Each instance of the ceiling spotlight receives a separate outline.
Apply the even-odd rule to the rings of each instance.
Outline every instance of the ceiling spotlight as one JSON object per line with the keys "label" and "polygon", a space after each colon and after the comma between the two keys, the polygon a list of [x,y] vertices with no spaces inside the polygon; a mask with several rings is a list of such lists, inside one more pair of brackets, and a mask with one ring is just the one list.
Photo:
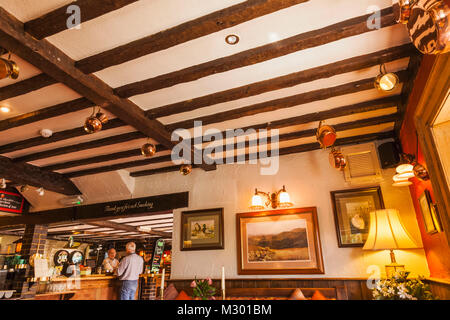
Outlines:
{"label": "ceiling spotlight", "polygon": [[38,194],[38,195],[42,197],[43,195],[44,197],[45,192],[43,187],[38,188],[36,191]]}
{"label": "ceiling spotlight", "polygon": [[192,166],[187,164],[185,164],[181,166],[180,170],[181,174],[185,175],[185,176],[190,174],[192,171]]}
{"label": "ceiling spotlight", "polygon": [[102,126],[108,122],[108,118],[105,114],[100,112],[100,108],[96,114],[94,106],[92,115],[86,119],[84,126],[85,131],[88,133],[94,133],[98,132],[102,130]]}
{"label": "ceiling spotlight", "polygon": [[237,45],[235,44],[239,43],[240,38],[236,35],[233,34],[229,35],[225,38],[226,43],[232,45]]}
{"label": "ceiling spotlight", "polygon": [[0,111],[4,113],[8,113],[12,110],[7,106],[2,106],[1,108],[0,106]]}
{"label": "ceiling spotlight", "polygon": [[0,188],[2,189],[6,189],[7,185],[6,184],[6,180],[3,178],[1,181]]}
{"label": "ceiling spotlight", "polygon": [[[19,66],[14,61],[10,60],[11,56],[11,54],[10,53],[8,59],[0,58],[0,79],[10,78],[14,80],[18,78],[19,74]],[[4,55],[5,51],[3,48],[2,50],[1,50]]]}
{"label": "ceiling spotlight", "polygon": [[380,74],[376,77],[375,82],[375,87],[380,91],[385,92],[389,92],[394,90],[398,85],[400,81],[398,77],[395,73],[388,73],[384,64],[380,64]]}
{"label": "ceiling spotlight", "polygon": [[141,153],[146,157],[151,157],[155,155],[156,151],[156,147],[155,145],[150,143],[145,143],[141,148]]}

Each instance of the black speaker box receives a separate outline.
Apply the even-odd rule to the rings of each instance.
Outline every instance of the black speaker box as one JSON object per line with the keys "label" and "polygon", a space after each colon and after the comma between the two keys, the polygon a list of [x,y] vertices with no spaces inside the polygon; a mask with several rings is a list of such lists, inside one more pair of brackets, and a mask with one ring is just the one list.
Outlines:
{"label": "black speaker box", "polygon": [[396,167],[399,164],[400,160],[400,154],[395,143],[393,142],[389,142],[387,143],[381,144],[378,148],[378,152],[381,164],[381,166],[383,169]]}

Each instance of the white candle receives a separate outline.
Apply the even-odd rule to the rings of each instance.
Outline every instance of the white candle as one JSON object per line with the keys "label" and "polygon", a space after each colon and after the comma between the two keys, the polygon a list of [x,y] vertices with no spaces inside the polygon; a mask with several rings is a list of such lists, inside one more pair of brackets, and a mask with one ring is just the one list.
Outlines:
{"label": "white candle", "polygon": [[163,290],[164,290],[165,278],[165,269],[163,269],[162,273],[161,288]]}
{"label": "white candle", "polygon": [[225,290],[225,269],[226,268],[222,267],[222,290]]}

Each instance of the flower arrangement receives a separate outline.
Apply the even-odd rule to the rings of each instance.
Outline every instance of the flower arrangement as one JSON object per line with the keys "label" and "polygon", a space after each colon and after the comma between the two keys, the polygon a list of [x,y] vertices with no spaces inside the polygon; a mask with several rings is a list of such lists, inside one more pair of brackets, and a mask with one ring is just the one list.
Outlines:
{"label": "flower arrangement", "polygon": [[215,300],[214,296],[216,292],[216,288],[212,286],[212,279],[208,278],[207,278],[203,280],[199,280],[195,279],[190,285],[193,289],[193,297],[195,298],[199,298],[202,300]]}
{"label": "flower arrangement", "polygon": [[373,296],[375,300],[433,300],[435,299],[432,294],[429,285],[422,282],[423,278],[419,277],[418,279],[407,279],[409,272],[399,272],[394,274],[391,278],[379,280],[373,292]]}

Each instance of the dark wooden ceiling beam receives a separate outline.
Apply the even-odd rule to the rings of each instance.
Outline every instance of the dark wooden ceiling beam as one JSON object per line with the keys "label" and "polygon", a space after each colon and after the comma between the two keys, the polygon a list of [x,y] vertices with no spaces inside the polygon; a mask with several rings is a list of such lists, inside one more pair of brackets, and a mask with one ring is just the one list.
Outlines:
{"label": "dark wooden ceiling beam", "polygon": [[[251,129],[279,128],[302,124],[315,121],[319,121],[352,114],[365,112],[397,106],[400,102],[400,96],[392,96],[379,99],[333,109],[325,111],[307,114],[301,116],[285,119],[277,120],[270,123],[263,123],[244,128],[244,130]],[[26,162],[89,149],[130,141],[146,137],[139,132],[132,132],[106,138],[45,151],[27,155],[22,157],[15,158],[14,161],[21,162]],[[0,147],[0,153],[5,153],[19,150],[25,148],[47,143],[49,142],[42,137],[38,137]],[[66,134],[65,132],[56,133],[50,138],[48,138],[50,142],[54,142],[73,137],[73,130],[68,130]],[[116,123],[118,119],[114,119],[107,124],[105,130],[110,126],[115,127],[121,125],[121,122]],[[74,132],[77,134],[84,134],[81,127]],[[165,150],[164,146],[158,145],[157,148],[161,151]],[[223,132],[224,137],[227,133]],[[51,170],[58,170],[54,168]]]}
{"label": "dark wooden ceiling beam", "polygon": [[108,172],[125,169],[129,168],[142,166],[166,162],[172,162],[171,154],[167,155],[140,160],[131,161],[112,165],[99,167],[88,169],[67,173],[64,174],[65,177],[70,178],[74,178],[89,175],[91,175]]}
{"label": "dark wooden ceiling beam", "polygon": [[77,195],[81,194],[77,187],[67,178],[60,174],[45,170],[29,164],[18,164],[13,162],[8,158],[0,156],[0,178],[5,178],[6,180],[10,180],[17,184],[33,186],[38,188],[42,187],[47,190],[67,195]]}
{"label": "dark wooden ceiling beam", "polygon": [[172,233],[157,231],[143,231],[139,230],[139,228],[132,226],[127,225],[125,224],[117,223],[109,221],[105,220],[107,221],[101,221],[89,222],[89,224],[94,225],[101,227],[112,228],[116,230],[121,230],[131,232],[135,232],[141,234],[156,235],[164,237],[171,238],[172,237]]}
{"label": "dark wooden ceiling beam", "polygon": [[0,87],[0,101],[1,101],[26,94],[40,89],[57,83],[57,81],[45,74],[39,74],[39,75],[14,83],[4,87]]}
{"label": "dark wooden ceiling beam", "polygon": [[[69,168],[86,165],[98,163],[132,157],[142,156],[141,149],[140,148],[109,154],[88,158],[77,160],[70,161],[52,165],[41,167],[44,169],[52,171],[55,171]],[[157,146],[157,152],[168,150],[160,145]],[[158,153],[155,155],[158,156]]]}
{"label": "dark wooden ceiling beam", "polygon": [[[0,154],[3,154],[29,148],[48,144],[69,139],[87,135],[82,126],[75,128],[57,132],[54,132],[52,136],[48,138],[45,138],[41,136],[34,137],[29,139],[15,142],[0,146]],[[125,123],[119,119],[113,119],[106,124],[105,124],[102,130],[106,130],[121,127],[125,125]],[[81,120],[84,121],[84,119]]]}
{"label": "dark wooden ceiling beam", "polygon": [[[270,112],[291,107],[303,105],[309,103],[343,95],[374,89],[374,78],[369,78],[333,87],[321,89],[286,97],[281,98],[231,110],[187,120],[171,124],[167,126],[171,131],[181,128],[187,129],[194,127],[194,121],[202,121],[202,125],[208,125],[245,117],[261,113]],[[408,74],[404,71],[402,71],[397,73],[397,74],[402,82],[406,80]]]}
{"label": "dark wooden ceiling beam", "polygon": [[[127,124],[132,126],[149,137],[157,141],[168,148],[172,148],[175,144],[171,139],[171,133],[167,131],[164,125],[158,121],[147,118],[144,111],[130,100],[119,98],[107,84],[98,78],[92,75],[86,75],[74,66],[74,61],[68,56],[49,42],[45,40],[38,41],[25,32],[23,24],[0,6],[0,46],[16,54],[56,80],[66,85],[70,88],[99,106],[107,109]],[[216,166],[211,166],[204,164],[199,165],[206,170],[214,170]],[[198,149],[192,148],[192,154],[198,153]]]}
{"label": "dark wooden ceiling beam", "polygon": [[40,17],[25,23],[24,27],[25,31],[32,35],[35,38],[40,40],[68,29],[67,28],[67,19],[69,18],[69,14],[67,14],[67,8],[72,5],[76,5],[80,8],[81,14],[81,23],[86,22],[111,12],[138,1],[138,0],[106,0],[101,1],[95,0],[78,0],[70,3],[48,13]]}
{"label": "dark wooden ceiling beam", "polygon": [[253,96],[272,91],[290,87],[324,78],[329,78],[337,75],[360,70],[407,57],[408,57],[418,50],[411,44],[404,45],[375,52],[370,54],[354,57],[322,66],[301,71],[235,88],[184,101],[164,106],[159,107],[146,111],[147,116],[151,118],[158,118],[180,113],[196,110],[200,108]]}
{"label": "dark wooden ceiling beam", "polygon": [[80,111],[88,108],[94,106],[94,104],[88,100],[84,98],[80,98],[78,99],[56,105],[51,107],[41,109],[11,118],[0,121],[0,132],[35,122],[44,120],[74,112]]}
{"label": "dark wooden ceiling beam", "polygon": [[[75,171],[64,174],[67,178],[73,178],[83,176],[96,174],[130,168],[166,162],[171,162],[171,155],[156,157],[148,159],[132,161],[108,166],[103,166],[85,170]],[[359,120],[334,125],[334,128],[338,131],[342,131],[360,128],[394,122],[398,120],[398,114],[391,114],[382,116]],[[315,136],[316,132],[316,129],[311,129],[283,134],[278,137],[280,142],[293,140],[308,137]],[[243,145],[239,145],[235,143],[223,146],[224,151],[232,148],[235,150],[248,146],[250,142],[248,141]]]}
{"label": "dark wooden ceiling beam", "polygon": [[[374,29],[369,29],[367,22],[371,14],[344,21],[321,29],[308,32],[283,40],[228,56],[173,72],[154,77],[149,79],[125,85],[115,89],[115,92],[120,96],[126,98],[173,86],[177,84],[193,81],[211,75],[228,71],[263,62],[302,50],[323,45],[334,41],[376,30]],[[381,27],[393,26],[396,22],[392,7],[381,10]]]}
{"label": "dark wooden ceiling beam", "polygon": [[397,122],[395,126],[395,131],[398,138],[400,136],[400,132],[405,116],[406,111],[411,93],[414,86],[414,82],[415,80],[422,61],[423,55],[416,50],[412,56],[411,55],[410,61],[408,67],[408,74],[409,72],[408,80],[404,83],[401,94],[402,96],[401,103],[399,106],[399,111],[401,115],[400,119]]}
{"label": "dark wooden ceiling beam", "polygon": [[[390,132],[377,133],[364,135],[354,136],[346,138],[337,139],[335,145],[338,146],[350,145],[364,143],[377,140],[394,139],[395,135],[394,131],[388,131]],[[307,152],[321,149],[319,143],[312,143],[290,147],[283,148],[279,150],[279,155],[286,155]],[[132,172],[130,174],[131,177],[137,177],[148,176],[161,173],[174,172],[179,170],[179,166],[170,166],[170,167]],[[246,153],[246,160],[249,160],[249,155]],[[235,157],[229,160],[236,161]],[[224,163],[227,162],[225,158]]]}
{"label": "dark wooden ceiling beam", "polygon": [[[23,156],[12,159],[16,162],[28,162],[36,160],[41,159],[52,157],[69,153],[82,151],[107,146],[112,144],[116,144],[130,141],[138,139],[145,138],[145,136],[139,132],[130,132],[132,133],[127,133],[96,140],[86,142],[44,151]],[[160,150],[166,150],[168,149],[158,144]]]}
{"label": "dark wooden ceiling beam", "polygon": [[77,62],[76,66],[86,73],[93,73],[112,66],[124,63],[128,61],[178,45],[240,24],[285,8],[308,1],[309,0],[248,0],[243,2],[196,19],[187,22],[152,35],[87,58]]}

